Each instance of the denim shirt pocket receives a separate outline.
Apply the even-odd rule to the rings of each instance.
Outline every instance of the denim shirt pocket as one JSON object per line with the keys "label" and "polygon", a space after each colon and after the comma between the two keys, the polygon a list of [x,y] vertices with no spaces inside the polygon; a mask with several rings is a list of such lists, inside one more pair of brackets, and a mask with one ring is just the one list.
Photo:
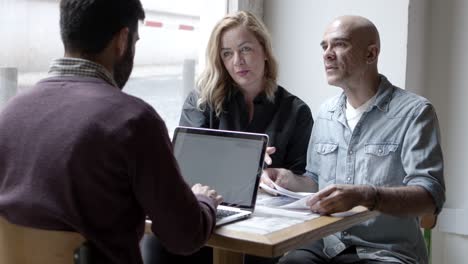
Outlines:
{"label": "denim shirt pocket", "polygon": [[[313,146],[316,152],[319,159],[316,164],[318,164],[319,168],[319,186],[321,181],[328,185],[335,182],[336,176],[337,155],[338,153],[338,144],[332,143],[317,143]],[[321,188],[325,186],[320,186]]]}
{"label": "denim shirt pocket", "polygon": [[397,182],[400,182],[400,179],[395,175],[399,170],[401,162],[399,162],[400,157],[397,154],[399,144],[393,143],[379,143],[365,144],[365,148],[364,151],[366,155],[365,159],[366,163],[366,171],[365,175],[366,180],[365,184],[370,184],[382,186],[391,186],[398,185]]}

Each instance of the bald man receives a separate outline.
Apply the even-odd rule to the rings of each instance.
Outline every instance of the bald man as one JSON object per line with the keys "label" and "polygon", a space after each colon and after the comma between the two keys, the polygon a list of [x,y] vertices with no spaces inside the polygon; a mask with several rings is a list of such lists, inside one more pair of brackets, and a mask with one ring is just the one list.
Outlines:
{"label": "bald man", "polygon": [[[343,88],[343,94],[329,100],[322,105],[314,125],[308,151],[307,171],[304,176],[310,190],[318,187],[319,191],[308,203],[312,211],[325,215],[348,210],[356,206],[361,205],[381,213],[376,218],[325,238],[311,243],[291,252],[281,259],[281,263],[428,263],[426,248],[419,227],[419,216],[439,213],[445,201],[445,186],[443,176],[443,162],[438,123],[434,108],[428,100],[392,85],[385,76],[379,74],[377,65],[380,48],[379,34],[374,24],[365,18],[357,16],[342,16],[332,21],[326,29],[321,44],[326,75],[329,84]],[[294,185],[287,176],[272,179],[286,187]]]}

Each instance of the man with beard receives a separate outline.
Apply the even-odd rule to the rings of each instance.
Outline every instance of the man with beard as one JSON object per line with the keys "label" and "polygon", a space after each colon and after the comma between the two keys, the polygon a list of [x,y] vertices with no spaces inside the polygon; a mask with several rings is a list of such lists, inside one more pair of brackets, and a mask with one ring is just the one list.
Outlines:
{"label": "man with beard", "polygon": [[144,11],[139,0],[61,0],[60,5],[60,28],[66,56],[52,62],[48,77],[36,84],[34,88],[11,99],[0,114],[0,215],[15,224],[36,228],[79,232],[88,240],[92,250],[92,262],[97,263],[142,263],[138,244],[143,233],[146,214],[152,221],[152,231],[169,250],[181,254],[192,253],[205,244],[214,227],[216,208],[222,198],[210,187],[197,184],[190,189],[181,176],[175,159],[164,122],[150,105],[121,91],[132,71],[135,46],[138,36],[138,20],[144,19]]}

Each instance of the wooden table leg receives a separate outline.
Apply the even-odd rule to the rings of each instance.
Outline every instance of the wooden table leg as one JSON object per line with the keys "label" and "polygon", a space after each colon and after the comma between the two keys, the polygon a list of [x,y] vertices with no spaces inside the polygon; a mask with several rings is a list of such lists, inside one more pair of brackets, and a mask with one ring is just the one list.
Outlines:
{"label": "wooden table leg", "polygon": [[218,248],[213,248],[213,263],[216,264],[243,264],[244,254],[239,252],[233,252],[231,251]]}

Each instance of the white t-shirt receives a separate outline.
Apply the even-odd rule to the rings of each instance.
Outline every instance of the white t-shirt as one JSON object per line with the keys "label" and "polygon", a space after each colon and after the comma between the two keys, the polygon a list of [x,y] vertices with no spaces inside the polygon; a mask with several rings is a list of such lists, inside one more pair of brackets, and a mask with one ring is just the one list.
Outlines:
{"label": "white t-shirt", "polygon": [[348,100],[346,100],[346,109],[345,113],[347,122],[352,132],[359,121],[365,111],[366,111],[373,100],[375,96],[373,97],[372,97],[367,101],[363,104],[357,108],[355,108],[350,104]]}

